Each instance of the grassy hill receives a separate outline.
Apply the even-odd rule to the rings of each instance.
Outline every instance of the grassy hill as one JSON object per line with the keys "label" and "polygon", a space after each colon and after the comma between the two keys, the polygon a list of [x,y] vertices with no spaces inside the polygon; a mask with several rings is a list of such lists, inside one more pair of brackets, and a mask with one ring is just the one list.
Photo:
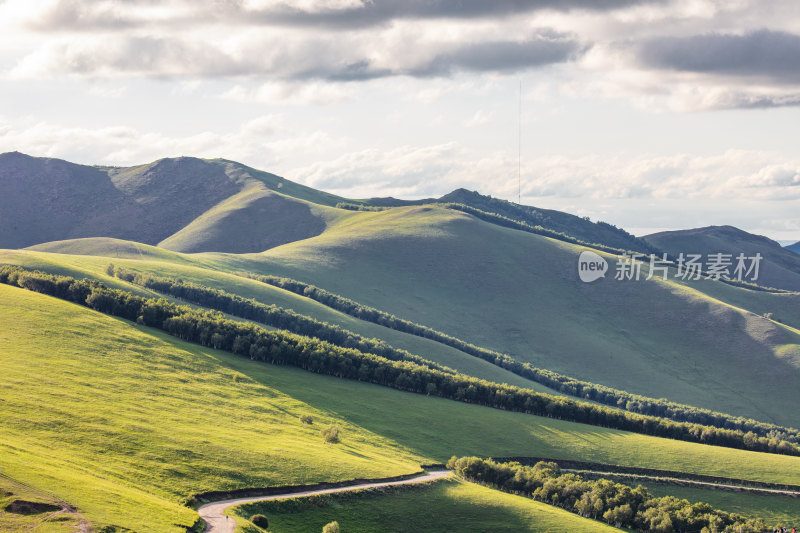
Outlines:
{"label": "grassy hill", "polygon": [[734,259],[740,253],[750,256],[760,253],[764,258],[761,263],[758,281],[759,285],[793,291],[800,291],[800,256],[783,247],[778,243],[765,237],[748,233],[732,226],[711,226],[702,228],[657,233],[644,237],[647,241],[669,253],[670,257],[675,258],[681,253],[697,253],[705,255],[713,253],[723,253],[732,254]]}
{"label": "grassy hill", "polygon": [[[335,519],[347,533],[374,533],[398,531],[457,531],[465,533],[502,532],[514,533],[519,532],[546,533],[557,531],[610,533],[619,530],[604,523],[578,516],[565,510],[526,498],[505,493],[474,484],[454,479],[435,482],[419,487],[390,490],[369,490],[356,493],[307,498],[290,502],[268,502],[235,507],[234,512],[242,520],[260,512],[270,518],[270,531],[277,533],[296,533],[321,530],[324,525]],[[251,526],[242,528],[245,533],[257,533],[256,529]],[[436,509],[436,513],[419,513],[420,509]]]}
{"label": "grassy hill", "polygon": [[[322,235],[275,248],[263,254],[232,255],[228,254],[180,255],[184,266],[190,262],[198,268],[184,268],[155,249],[146,264],[127,266],[206,284],[301,312],[371,337],[379,337],[396,346],[481,377],[542,389],[505,374],[489,373],[489,366],[457,351],[346,317],[249,282],[219,272],[247,271],[283,275],[308,282],[482,346],[509,353],[519,359],[578,378],[633,392],[790,426],[800,425],[800,415],[789,407],[800,384],[800,295],[757,292],[709,281],[615,281],[612,274],[591,284],[580,283],[575,272],[580,247],[480,221],[467,214],[425,205],[374,212],[353,212],[331,221]],[[25,266],[54,268],[71,265],[100,276],[110,259],[7,252]],[[94,240],[36,248],[101,254]],[[763,318],[768,312],[792,328]]]}
{"label": "grassy hill", "polygon": [[471,375],[500,383],[506,383],[552,394],[560,393],[477,358],[467,357],[461,352],[443,344],[354,318],[296,294],[221,271],[216,263],[211,262],[203,268],[192,266],[191,259],[200,260],[199,256],[185,256],[156,248],[123,241],[109,242],[99,239],[83,239],[37,246],[32,249],[48,249],[90,253],[110,245],[110,257],[79,256],[35,251],[0,251],[0,262],[28,267],[79,278],[88,277],[102,280],[106,285],[131,291],[144,296],[161,296],[156,293],[106,275],[105,271],[110,261],[119,266],[141,271],[163,274],[225,290],[266,303],[289,309],[324,322],[336,325],[369,338],[379,338],[394,346]]}
{"label": "grassy hill", "polygon": [[[614,280],[618,257],[601,252],[611,266],[605,278],[586,285],[577,278],[577,257],[585,247],[505,227],[438,205],[408,205],[377,211],[355,211],[335,208],[343,199],[228,160],[166,159],[134,167],[90,167],[14,153],[0,157],[0,246],[31,248],[0,251],[0,261],[72,276],[97,278],[107,285],[149,296],[158,294],[105,274],[108,264],[194,282],[288,309],[389,344],[477,377],[552,393],[542,386],[443,344],[351,317],[311,299],[237,275],[244,272],[292,277],[470,342],[573,377],[641,394],[790,426],[800,426],[795,396],[800,387],[800,293],[768,293],[710,281]],[[549,457],[800,485],[800,458],[692,444],[467,404],[274,366],[179,341],[156,331],[37,294],[0,285],[0,364],[5,378],[0,386],[0,470],[72,504],[96,526],[119,525],[142,531],[179,531],[197,516],[181,502],[200,491],[396,475],[417,470],[420,463],[444,461],[453,455]],[[641,250],[642,242],[615,227],[459,190],[443,198],[610,246]],[[501,501],[465,484],[444,484],[426,497],[442,510],[439,520],[471,508],[530,527],[585,527],[511,498]],[[780,267],[767,275],[788,287],[800,278],[791,251],[775,250],[771,241],[728,230],[671,244],[750,246]],[[342,444],[325,447],[318,430],[329,423],[342,427]],[[370,510],[352,510],[368,526],[379,527]],[[298,423],[300,413],[314,416],[313,428]]]}
{"label": "grassy hill", "polygon": [[[785,483],[800,482],[800,459],[669,440],[470,405],[270,365],[186,343],[145,328],[45,296],[0,285],[0,355],[4,372],[0,416],[0,467],[4,473],[74,504],[97,527],[113,524],[146,531],[178,531],[177,524],[190,524],[196,515],[179,503],[190,494],[207,490],[393,475],[415,471],[419,462],[442,461],[454,454],[546,456]],[[319,436],[319,429],[333,422],[342,428],[342,443],[328,448]],[[298,420],[299,414],[312,414],[315,425],[305,428]]]}
{"label": "grassy hill", "polygon": [[[170,524],[192,524],[194,512],[180,505],[181,499],[195,492],[229,487],[295,483],[318,479],[348,479],[365,474],[374,477],[416,471],[419,456],[363,429],[349,424],[330,412],[317,409],[230,369],[213,354],[108,317],[54,299],[2,286],[0,290],[0,314],[4,327],[0,337],[4,382],[0,420],[3,436],[0,455],[3,473],[48,491],[76,505],[96,525],[117,524],[141,531],[168,531]],[[304,428],[296,418],[303,413],[312,414],[320,427],[335,421],[349,437],[343,447],[327,448],[315,428]]]}
{"label": "grassy hill", "polygon": [[469,191],[462,188],[441,197],[437,202],[463,204],[486,212],[493,213],[533,226],[540,226],[572,237],[587,243],[601,244],[614,248],[644,252],[656,251],[650,244],[613,225],[602,222],[592,222],[586,218],[559,211],[539,208],[518,204],[501,199],[482,195],[475,191]]}
{"label": "grassy hill", "polygon": [[[434,207],[411,207],[373,213],[360,213],[317,237],[281,246],[255,257],[225,258],[233,268],[283,275],[308,282],[482,346],[499,350],[544,368],[634,392],[791,425],[800,423],[799,415],[777,405],[792,402],[792,391],[800,387],[800,337],[796,331],[758,316],[763,307],[781,307],[781,319],[795,327],[800,326],[798,295],[757,294],[754,312],[748,310],[753,292],[708,281],[681,283],[670,280],[615,281],[611,276],[587,285],[577,280],[577,260],[581,247],[483,222],[465,214]],[[726,304],[727,295],[735,295],[736,305]]]}
{"label": "grassy hill", "polygon": [[18,248],[51,241],[90,237],[110,237],[154,245],[163,242],[164,247],[181,251],[259,252],[276,245],[318,234],[325,228],[325,215],[318,212],[325,205],[334,205],[342,199],[227,160],[206,160],[188,157],[170,158],[132,167],[98,167],[74,164],[59,159],[37,158],[14,152],[0,154],[0,187],[4,191],[0,204],[0,247]]}
{"label": "grassy hill", "polygon": [[417,200],[402,200],[389,197],[352,201],[369,206],[382,207],[396,207],[433,204],[459,204],[531,226],[536,226],[567,235],[586,243],[600,244],[612,248],[645,252],[657,251],[652,245],[620,228],[604,222],[592,222],[588,219],[560,211],[539,208],[515,203],[481,194],[476,191],[459,188],[439,198],[429,198]]}
{"label": "grassy hill", "polygon": [[275,193],[260,185],[254,185],[214,206],[181,229],[160,242],[157,246],[171,250],[186,252],[212,251],[234,253],[244,253],[264,250],[283,244],[319,235],[326,227],[325,219],[317,213],[323,208]]}

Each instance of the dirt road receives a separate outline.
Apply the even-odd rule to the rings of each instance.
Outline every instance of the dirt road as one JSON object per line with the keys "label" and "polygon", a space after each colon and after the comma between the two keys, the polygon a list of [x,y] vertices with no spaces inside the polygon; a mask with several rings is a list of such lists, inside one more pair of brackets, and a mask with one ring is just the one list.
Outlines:
{"label": "dirt road", "polygon": [[224,511],[230,506],[260,501],[274,500],[300,497],[380,487],[411,484],[425,482],[443,478],[450,475],[451,471],[433,471],[407,480],[365,483],[326,489],[313,490],[301,492],[293,492],[266,496],[238,498],[207,503],[198,508],[198,512],[208,525],[204,533],[234,533],[236,525],[233,519],[224,515]]}

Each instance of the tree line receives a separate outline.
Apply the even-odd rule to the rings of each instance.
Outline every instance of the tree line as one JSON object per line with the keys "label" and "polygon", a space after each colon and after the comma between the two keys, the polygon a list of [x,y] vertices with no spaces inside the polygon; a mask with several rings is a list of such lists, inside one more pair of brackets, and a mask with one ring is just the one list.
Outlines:
{"label": "tree line", "polygon": [[[630,251],[598,243],[589,243],[576,238],[564,233],[537,225],[533,225],[501,215],[501,214],[488,212],[468,205],[457,203],[441,203],[440,206],[469,214],[477,218],[490,223],[547,237],[577,245],[589,247],[618,255]],[[648,252],[656,252],[658,250],[644,240],[639,243],[643,249]]]}
{"label": "tree line", "polygon": [[538,368],[526,362],[521,362],[505,354],[479,347],[431,328],[400,318],[385,312],[362,304],[312,285],[288,278],[244,272],[240,275],[305,296],[325,305],[354,317],[400,331],[441,343],[493,364],[520,376],[568,395],[637,413],[684,422],[715,426],[719,428],[751,432],[757,436],[800,444],[800,431],[795,429],[678,403],[663,399],[654,399],[605,386],[583,381],[545,369]]}
{"label": "tree line", "polygon": [[189,282],[140,272],[131,271],[121,267],[109,264],[106,270],[107,274],[149,289],[198,305],[281,329],[289,330],[300,335],[318,338],[342,347],[355,349],[397,361],[410,361],[420,365],[451,373],[456,371],[403,350],[395,348],[382,340],[364,337],[336,325],[332,325],[275,305],[269,305],[220,290]]}
{"label": "tree line", "polygon": [[476,457],[452,457],[447,465],[464,479],[561,507],[585,517],[604,521],[617,527],[652,533],[690,532],[760,533],[768,530],[763,519],[750,519],[744,516],[716,509],[706,503],[691,503],[673,496],[655,497],[644,487],[640,485],[635,488],[605,479],[589,480],[572,473],[561,473],[559,466],[552,462],[540,462],[533,466],[525,466],[518,463],[501,463]]}
{"label": "tree line", "polygon": [[160,329],[180,339],[274,364],[295,366],[312,372],[378,384],[400,390],[436,396],[496,408],[674,439],[758,451],[800,456],[800,447],[789,442],[759,437],[753,433],[675,421],[632,413],[562,397],[553,396],[506,384],[499,384],[461,374],[446,372],[409,361],[395,361],[376,355],[334,345],[326,341],[283,331],[270,331],[259,325],[228,319],[219,311],[198,310],[186,305],[176,305],[163,298],[144,298],[122,290],[107,288],[98,281],[57,276],[13,266],[2,266],[0,270],[0,282],[68,300],[101,312]]}

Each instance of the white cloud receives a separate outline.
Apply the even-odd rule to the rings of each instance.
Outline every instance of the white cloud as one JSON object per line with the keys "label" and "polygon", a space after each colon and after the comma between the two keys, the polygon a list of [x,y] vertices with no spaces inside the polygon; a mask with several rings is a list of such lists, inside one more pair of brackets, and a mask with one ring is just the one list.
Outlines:
{"label": "white cloud", "polygon": [[[754,151],[731,150],[714,156],[641,156],[633,158],[590,156],[575,158],[548,156],[526,161],[522,168],[522,196],[530,198],[547,197],[602,200],[646,199],[663,200],[729,200],[742,199],[767,201],[800,199],[800,158],[792,160],[775,153]],[[455,142],[427,147],[406,146],[389,151],[367,150],[345,154],[332,160],[294,169],[292,175],[304,182],[345,195],[370,196],[386,194],[386,190],[401,190],[414,197],[443,194],[456,187],[466,187],[499,197],[514,198],[517,190],[517,162],[514,154],[499,152],[477,157]]]}
{"label": "white cloud", "polygon": [[42,121],[17,124],[0,117],[0,152],[17,150],[31,155],[64,158],[87,164],[133,165],[164,157],[184,155],[213,158],[218,157],[236,160],[272,171],[286,167],[286,160],[340,148],[342,141],[320,131],[300,132],[288,130],[281,115],[265,115],[245,122],[229,132],[204,131],[184,136],[172,136],[156,131],[141,131],[131,127],[115,126],[94,129],[64,126]]}
{"label": "white cloud", "polygon": [[354,96],[354,90],[347,83],[333,83],[321,81],[291,82],[277,81],[258,84],[254,87],[237,84],[221,94],[219,98],[245,103],[268,104],[281,104],[298,106],[340,103],[351,100]]}
{"label": "white cloud", "polygon": [[491,121],[493,117],[493,113],[482,110],[477,110],[474,115],[467,120],[463,123],[465,127],[475,127],[483,125]]}

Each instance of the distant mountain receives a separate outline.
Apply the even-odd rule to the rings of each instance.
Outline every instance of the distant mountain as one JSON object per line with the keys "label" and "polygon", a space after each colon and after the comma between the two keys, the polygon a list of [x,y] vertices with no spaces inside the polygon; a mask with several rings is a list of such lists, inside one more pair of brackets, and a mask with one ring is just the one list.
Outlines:
{"label": "distant mountain", "polygon": [[80,165],[57,159],[32,157],[15,152],[0,155],[0,248],[19,248],[50,241],[90,237],[109,237],[135,241],[184,252],[216,251],[238,253],[263,251],[274,246],[319,234],[326,223],[318,211],[325,205],[334,205],[342,199],[227,160],[207,160],[189,157],[170,158],[132,167],[99,167]]}
{"label": "distant mountain", "polygon": [[365,200],[349,200],[295,183],[278,176],[223,159],[208,160],[190,157],[166,158],[151,163],[129,167],[94,166],[80,165],[58,159],[33,157],[16,152],[0,154],[0,242],[0,248],[20,248],[53,241],[102,237],[128,240],[182,252],[217,252],[240,253],[261,252],[273,247],[318,235],[326,228],[326,221],[337,217],[329,208],[339,205],[389,207],[442,203],[461,204],[522,223],[562,233],[584,242],[598,244],[612,248],[645,252],[654,251],[650,244],[612,225],[557,211],[521,205],[460,188],[439,198],[403,200],[388,197]]}
{"label": "distant mountain", "polygon": [[795,253],[800,254],[800,241],[796,243],[788,246],[785,248]]}
{"label": "distant mountain", "polygon": [[482,195],[477,192],[460,188],[438,199],[439,203],[459,203],[488,212],[493,213],[534,226],[539,226],[571,236],[587,243],[594,243],[624,250],[634,250],[644,252],[656,252],[655,248],[644,240],[637,238],[626,231],[613,225],[601,221],[592,222],[588,219],[560,211],[540,208],[518,204],[489,196]]}
{"label": "distant mountain", "polygon": [[601,221],[593,222],[586,218],[559,211],[518,204],[478,193],[463,188],[459,188],[439,198],[432,198],[417,200],[401,200],[390,197],[369,199],[362,202],[365,204],[378,207],[392,207],[429,204],[434,203],[450,203],[461,204],[532,226],[537,226],[568,235],[586,243],[599,244],[612,248],[645,252],[658,252],[653,245],[613,225]]}
{"label": "distant mountain", "polygon": [[643,238],[674,257],[681,253],[699,253],[705,255],[711,253],[726,253],[736,255],[743,253],[749,256],[759,253],[763,256],[758,281],[759,285],[800,292],[800,256],[767,237],[752,234],[731,226],[711,226],[693,229],[662,232],[649,235]]}

